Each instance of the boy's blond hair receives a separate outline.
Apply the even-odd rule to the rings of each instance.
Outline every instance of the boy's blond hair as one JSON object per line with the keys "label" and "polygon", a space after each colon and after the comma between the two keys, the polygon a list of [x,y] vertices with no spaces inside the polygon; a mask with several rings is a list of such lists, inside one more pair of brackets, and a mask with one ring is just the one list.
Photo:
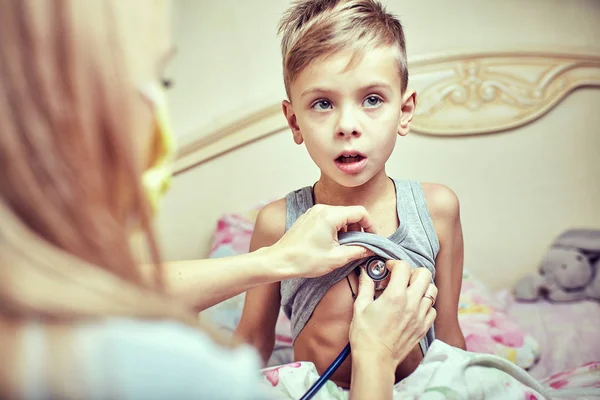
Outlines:
{"label": "boy's blond hair", "polygon": [[315,60],[348,48],[354,49],[355,53],[349,64],[352,64],[357,58],[361,49],[383,46],[395,46],[398,52],[399,71],[401,76],[402,94],[407,89],[408,73],[404,32],[401,23],[394,15],[390,14],[380,2],[375,0],[296,0],[280,21],[278,33],[282,35],[281,49],[283,61],[284,80],[287,96],[291,102],[290,86],[305,67]]}

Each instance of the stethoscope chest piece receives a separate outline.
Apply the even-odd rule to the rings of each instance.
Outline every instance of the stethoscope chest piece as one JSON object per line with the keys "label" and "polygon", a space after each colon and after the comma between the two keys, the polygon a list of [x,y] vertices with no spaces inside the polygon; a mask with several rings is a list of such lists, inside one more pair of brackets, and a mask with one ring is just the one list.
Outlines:
{"label": "stethoscope chest piece", "polygon": [[381,257],[375,256],[370,258],[369,258],[365,264],[365,270],[368,276],[374,281],[375,285],[375,290],[380,290],[384,289],[387,285],[386,279],[389,275],[389,271],[386,266],[386,260]]}

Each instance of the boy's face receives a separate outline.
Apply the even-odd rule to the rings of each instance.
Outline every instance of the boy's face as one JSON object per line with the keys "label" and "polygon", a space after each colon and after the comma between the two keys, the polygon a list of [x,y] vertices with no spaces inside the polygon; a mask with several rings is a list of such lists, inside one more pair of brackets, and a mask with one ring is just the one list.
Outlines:
{"label": "boy's face", "polygon": [[403,136],[408,133],[416,100],[415,92],[401,93],[401,79],[398,70],[397,53],[393,47],[383,47],[370,50],[348,68],[352,55],[351,51],[343,51],[313,62],[302,71],[290,86],[291,103],[283,101],[283,109],[297,145],[304,142],[312,159],[327,177],[346,187],[355,187],[364,184],[382,170],[392,151],[398,134]]}

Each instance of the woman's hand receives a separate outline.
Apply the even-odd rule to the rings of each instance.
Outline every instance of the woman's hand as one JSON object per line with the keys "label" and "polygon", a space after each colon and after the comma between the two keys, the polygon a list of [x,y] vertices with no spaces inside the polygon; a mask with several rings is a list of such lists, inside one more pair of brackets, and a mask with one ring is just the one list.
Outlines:
{"label": "woman's hand", "polygon": [[281,256],[273,256],[290,269],[288,275],[308,278],[321,276],[334,270],[353,260],[369,256],[371,252],[360,246],[343,246],[338,243],[337,233],[352,225],[358,225],[366,232],[375,233],[373,225],[365,208],[360,206],[332,206],[317,204],[304,213],[270,250],[272,254],[277,254]]}
{"label": "woman's hand", "polygon": [[396,368],[406,357],[425,335],[435,320],[436,312],[432,306],[434,302],[429,296],[436,298],[438,289],[431,283],[432,275],[426,268],[419,268],[411,270],[409,264],[403,261],[388,260],[387,265],[391,275],[389,283],[384,292],[374,301],[374,283],[365,272],[360,275],[358,294],[354,304],[354,313],[350,328],[350,341],[354,360],[365,356],[370,360],[377,360],[385,373],[393,375]]}

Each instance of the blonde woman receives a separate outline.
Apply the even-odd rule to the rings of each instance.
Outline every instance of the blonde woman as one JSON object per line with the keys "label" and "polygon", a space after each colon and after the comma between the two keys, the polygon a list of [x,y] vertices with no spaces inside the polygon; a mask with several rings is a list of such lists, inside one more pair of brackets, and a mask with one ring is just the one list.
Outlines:
{"label": "blonde woman", "polygon": [[[194,312],[260,284],[298,276],[319,276],[368,253],[363,248],[339,246],[336,233],[352,223],[372,232],[370,220],[363,208],[319,207],[310,210],[274,245],[240,257],[185,262],[162,266],[151,228],[153,212],[168,182],[168,162],[173,150],[166,117],[161,73],[171,52],[168,21],[169,3],[164,0],[44,0],[0,0],[0,355],[0,398],[164,399],[205,398],[250,399],[266,397],[259,384],[259,360],[255,350],[245,346],[235,347],[216,336],[208,326],[199,325]],[[431,278],[424,269],[411,273],[405,263],[390,263],[392,290],[372,302],[373,283],[363,274],[350,334],[353,351],[352,397],[391,398],[394,369],[432,324],[436,310],[420,307]],[[130,245],[133,234],[146,237],[154,262],[152,267],[139,267]]]}

